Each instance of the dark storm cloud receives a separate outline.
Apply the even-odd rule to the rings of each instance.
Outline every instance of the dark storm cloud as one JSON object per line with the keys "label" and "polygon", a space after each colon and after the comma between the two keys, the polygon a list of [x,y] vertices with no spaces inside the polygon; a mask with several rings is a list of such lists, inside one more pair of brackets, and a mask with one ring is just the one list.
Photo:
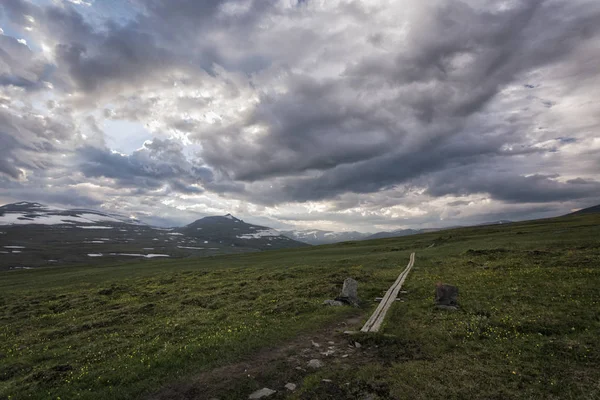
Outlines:
{"label": "dark storm cloud", "polygon": [[193,185],[199,185],[211,182],[213,178],[211,170],[205,167],[195,166],[188,162],[183,153],[183,147],[175,141],[154,139],[153,141],[144,143],[143,147],[129,155],[124,155],[105,149],[93,147],[83,147],[77,151],[80,168],[83,174],[89,177],[105,177],[115,179],[118,185],[122,186],[139,188],[141,190],[155,190],[169,183],[172,190],[185,193],[199,193],[203,190]]}
{"label": "dark storm cloud", "polygon": [[[250,182],[281,177],[270,194],[258,193],[254,197],[264,202],[267,197],[271,202],[326,199],[347,191],[367,193],[410,181],[426,174],[442,171],[452,165],[475,165],[491,156],[504,156],[509,164],[511,157],[527,150],[504,150],[506,144],[520,144],[529,122],[518,125],[505,120],[470,123],[506,85],[511,83],[521,74],[568,58],[573,50],[592,38],[599,38],[600,5],[591,4],[527,1],[505,11],[478,10],[460,2],[453,2],[437,10],[410,31],[406,46],[402,46],[394,57],[385,55],[363,59],[349,65],[342,77],[321,80],[292,76],[284,93],[263,95],[253,114],[241,125],[229,130],[220,130],[204,141],[203,158],[213,165],[226,171],[236,179]],[[536,180],[540,193],[533,198],[563,199],[585,195],[584,191],[557,188]],[[244,136],[241,128],[254,125],[265,127],[267,133],[257,139]],[[515,201],[528,196],[498,194],[498,198]],[[495,124],[513,125],[494,136]],[[513,180],[516,186],[525,182],[516,174],[502,179]],[[390,87],[395,93],[390,97],[384,95]],[[556,151],[528,148],[532,152]],[[454,181],[461,177],[445,177]]]}
{"label": "dark storm cloud", "polygon": [[[459,196],[477,193],[488,193],[495,199],[513,203],[545,203],[587,198],[600,196],[600,182],[577,179],[561,182],[556,180],[557,176],[536,175],[528,176],[521,176],[509,175],[491,170],[471,170],[463,169],[443,172],[436,175],[429,186],[428,194],[436,197],[450,194]],[[451,179],[458,175],[461,179]]]}
{"label": "dark storm cloud", "polygon": [[402,132],[394,132],[388,124],[392,122],[380,119],[375,110],[356,102],[348,102],[343,99],[343,89],[338,82],[320,83],[312,79],[301,78],[292,83],[289,96],[264,96],[249,123],[269,126],[269,134],[259,139],[248,140],[236,132],[222,132],[209,138],[204,143],[207,161],[231,171],[236,180],[252,181],[280,175],[295,174],[311,170],[323,170],[350,163],[366,160],[387,153],[390,147],[402,137]]}
{"label": "dark storm cloud", "polygon": [[[54,180],[70,187],[86,180],[139,199],[204,193],[224,201],[242,200],[258,205],[329,201],[328,220],[350,223],[352,217],[334,215],[356,207],[366,211],[361,223],[434,223],[441,203],[428,210],[426,216],[393,219],[380,210],[400,204],[417,209],[422,202],[445,196],[487,197],[510,206],[525,202],[530,212],[544,215],[550,202],[587,201],[600,193],[593,166],[598,166],[597,149],[585,138],[596,133],[600,124],[594,111],[594,80],[600,60],[600,5],[597,1],[521,0],[505,3],[472,1],[412,2],[402,4],[352,1],[287,3],[273,0],[131,0],[126,17],[108,15],[92,19],[85,8],[59,2],[41,6],[25,0],[3,0],[0,9],[9,24],[26,29],[31,46],[44,44],[43,61],[34,58],[30,49],[8,36],[0,36],[0,92],[0,101],[13,97],[27,106],[0,110],[0,173],[8,179],[26,179],[24,169],[40,171],[60,164],[59,156],[74,162],[75,181]],[[111,151],[107,146],[119,148],[128,132],[104,132],[103,120],[136,121],[151,136],[171,135],[169,140],[154,139],[127,156]],[[477,218],[460,213],[471,205],[471,199],[450,199],[446,213],[454,218]],[[33,92],[42,92],[46,80],[56,88],[35,99]],[[177,140],[200,151],[196,159]],[[312,218],[300,213],[299,221]]]}
{"label": "dark storm cloud", "polygon": [[274,5],[272,1],[254,1],[243,13],[229,16],[221,11],[225,4],[238,2],[181,0],[171,1],[158,0],[138,3],[139,13],[122,25],[109,20],[101,27],[91,25],[71,4],[37,6],[24,0],[8,0],[3,6],[14,23],[29,25],[27,16],[33,16],[36,28],[45,38],[51,38],[55,44],[57,71],[55,79],[61,83],[67,91],[78,91],[98,96],[128,87],[139,87],[154,81],[169,80],[169,73],[176,71],[193,74],[203,69],[212,72],[215,63],[229,67],[245,69],[249,71],[263,68],[269,63],[259,55],[228,58],[209,40],[203,40],[211,29],[228,29],[240,34],[240,39],[244,37],[244,31]]}

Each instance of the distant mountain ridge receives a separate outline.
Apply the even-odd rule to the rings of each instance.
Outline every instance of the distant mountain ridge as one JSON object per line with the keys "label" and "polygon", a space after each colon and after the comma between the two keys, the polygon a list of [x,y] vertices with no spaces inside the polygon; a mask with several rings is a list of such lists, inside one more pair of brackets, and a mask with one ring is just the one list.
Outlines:
{"label": "distant mountain ridge", "polygon": [[136,219],[117,214],[85,209],[68,209],[54,208],[38,203],[20,202],[0,206],[0,269],[26,268],[63,263],[91,263],[107,259],[174,257],[184,257],[257,251],[308,246],[307,244],[293,240],[268,227],[249,224],[231,215],[206,217],[182,227],[162,228],[147,225]]}
{"label": "distant mountain ridge", "polygon": [[329,244],[347,241],[362,240],[366,239],[371,233],[363,233],[354,231],[348,232],[336,232],[313,229],[311,230],[288,230],[280,232],[284,235],[295,240],[309,244],[314,245]]}
{"label": "distant mountain ridge", "polygon": [[94,210],[84,209],[73,209],[51,208],[40,203],[24,202],[19,202],[0,206],[0,225],[26,225],[30,224],[53,225],[74,225],[78,224],[89,225],[93,225],[99,223],[112,223],[138,225],[145,225],[136,219],[113,213],[107,213]]}

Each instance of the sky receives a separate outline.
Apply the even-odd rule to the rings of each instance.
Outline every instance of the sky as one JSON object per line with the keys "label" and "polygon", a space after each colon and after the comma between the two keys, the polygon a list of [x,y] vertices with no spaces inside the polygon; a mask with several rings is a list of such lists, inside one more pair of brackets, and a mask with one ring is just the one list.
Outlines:
{"label": "sky", "polygon": [[242,219],[280,229],[315,229],[372,232],[403,228],[425,228],[550,217],[600,203],[600,2],[596,0],[354,0],[1,0],[0,5],[0,203],[35,201],[55,206],[91,208],[135,216],[147,222],[163,226],[182,225],[204,216],[231,213]]}

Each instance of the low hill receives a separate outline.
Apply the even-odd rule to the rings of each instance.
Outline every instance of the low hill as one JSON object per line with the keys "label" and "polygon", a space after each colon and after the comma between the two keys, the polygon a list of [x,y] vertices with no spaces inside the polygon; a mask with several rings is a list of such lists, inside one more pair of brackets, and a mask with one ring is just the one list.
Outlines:
{"label": "low hill", "polygon": [[591,207],[585,208],[569,214],[567,215],[582,215],[587,214],[600,213],[600,205],[596,205]]}

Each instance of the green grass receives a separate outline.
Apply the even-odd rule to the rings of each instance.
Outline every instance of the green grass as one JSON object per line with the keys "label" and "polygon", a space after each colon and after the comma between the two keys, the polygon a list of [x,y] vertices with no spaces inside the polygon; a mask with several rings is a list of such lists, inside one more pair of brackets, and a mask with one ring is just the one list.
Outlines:
{"label": "green grass", "polygon": [[[336,296],[344,279],[350,276],[359,281],[359,295],[365,300],[382,295],[406,264],[411,251],[417,251],[416,265],[405,283],[405,303],[396,303],[388,314],[381,334],[360,338],[376,355],[350,369],[333,366],[306,376],[294,398],[355,398],[368,392],[380,398],[422,399],[441,398],[591,399],[600,397],[600,294],[600,215],[590,215],[499,226],[468,228],[398,238],[241,255],[166,261],[162,260],[103,266],[59,268],[8,272],[0,274],[0,399],[131,399],[144,397],[169,383],[249,356],[259,349],[280,343],[342,317],[352,310],[322,307],[322,300]],[[434,286],[439,281],[459,286],[461,310],[454,312],[436,310],[432,305]],[[341,384],[333,391],[324,390],[319,383],[322,377]],[[365,303],[365,318],[375,305]]]}

